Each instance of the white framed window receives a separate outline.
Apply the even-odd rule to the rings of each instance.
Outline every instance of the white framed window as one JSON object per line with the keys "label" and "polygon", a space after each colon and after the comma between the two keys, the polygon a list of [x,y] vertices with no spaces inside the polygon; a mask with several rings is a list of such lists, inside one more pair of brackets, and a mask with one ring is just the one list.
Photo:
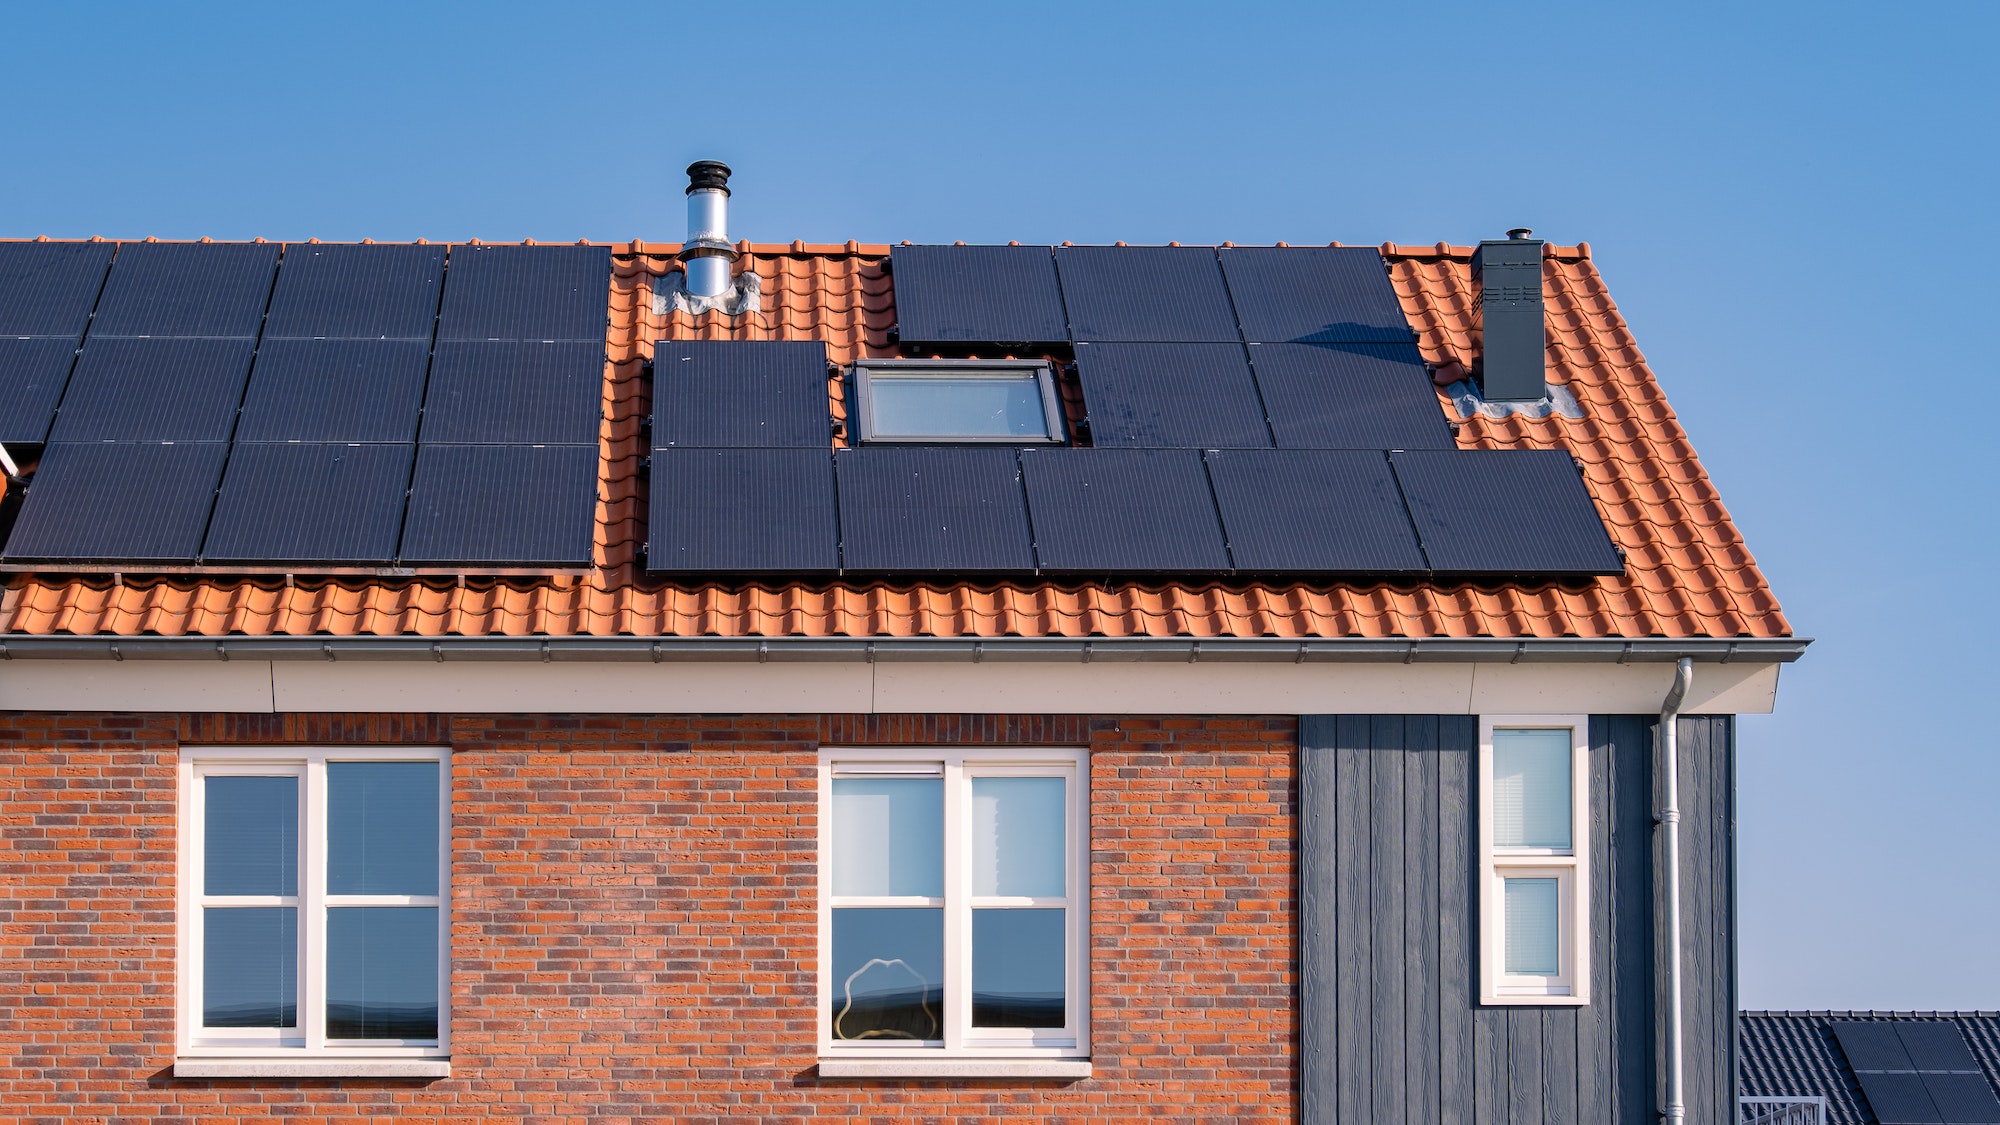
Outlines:
{"label": "white framed window", "polygon": [[820,755],[819,918],[821,1054],[831,1059],[1015,1058],[1080,1059],[1088,1053],[1087,770],[1084,751],[1010,748],[826,749]]}
{"label": "white framed window", "polygon": [[191,1063],[223,1059],[306,1060],[424,1060],[449,1056],[449,751],[426,748],[183,748],[179,765],[179,879],[178,1050]]}
{"label": "white framed window", "polygon": [[1588,1003],[1589,961],[1589,761],[1586,716],[1488,716],[1481,719],[1479,753],[1480,949],[1483,1004],[1578,1005]]}
{"label": "white framed window", "polygon": [[1057,400],[1051,364],[1042,361],[927,360],[869,360],[853,368],[858,409],[856,420],[860,442],[940,442],[1059,443],[1063,436],[1062,417]]}

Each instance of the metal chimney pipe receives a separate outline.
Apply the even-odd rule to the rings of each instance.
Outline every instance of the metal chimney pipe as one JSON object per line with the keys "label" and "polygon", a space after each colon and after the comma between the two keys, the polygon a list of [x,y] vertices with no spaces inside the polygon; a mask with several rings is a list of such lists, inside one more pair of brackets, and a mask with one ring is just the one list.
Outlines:
{"label": "metal chimney pipe", "polygon": [[727,292],[731,284],[732,267],[737,255],[729,239],[727,228],[728,182],[732,170],[721,161],[704,160],[695,162],[686,168],[690,181],[686,191],[688,203],[688,233],[679,256],[685,268],[687,293],[701,297],[717,297]]}

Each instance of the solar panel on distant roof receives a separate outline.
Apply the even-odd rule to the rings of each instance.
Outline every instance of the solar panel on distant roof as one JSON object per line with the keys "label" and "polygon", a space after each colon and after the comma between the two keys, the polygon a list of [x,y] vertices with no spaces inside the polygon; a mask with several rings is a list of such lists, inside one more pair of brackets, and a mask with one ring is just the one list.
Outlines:
{"label": "solar panel on distant roof", "polygon": [[0,244],[0,336],[59,336],[74,339],[81,337],[89,321],[113,255],[112,243],[12,242]]}
{"label": "solar panel on distant roof", "polygon": [[15,560],[130,561],[190,563],[196,559],[228,449],[225,443],[55,443],[47,446],[6,546],[5,557]]}
{"label": "solar panel on distant roof", "polygon": [[1623,573],[1623,566],[1568,452],[1541,450],[1413,450],[1394,452],[1390,457],[1431,570],[1448,574],[1523,574],[1578,576]]}
{"label": "solar panel on distant roof", "polygon": [[1246,341],[1376,342],[1411,343],[1412,332],[1378,250],[1364,247],[1223,247],[1217,252]]}
{"label": "solar panel on distant roof", "polygon": [[91,323],[91,339],[113,336],[256,337],[267,305],[281,248],[276,244],[240,243],[127,243],[120,246]]}
{"label": "solar panel on distant roof", "polygon": [[1839,1021],[1829,1024],[1852,1068],[1858,1071],[1912,1071],[1917,1070],[1893,1023],[1886,1021]]}
{"label": "solar panel on distant roof", "polygon": [[56,441],[228,441],[242,397],[255,343],[248,338],[107,338],[91,335],[84,344],[51,434]]}
{"label": "solar panel on distant roof", "polygon": [[1271,440],[1258,390],[1241,343],[1078,343],[1076,359],[1094,445],[1170,448],[1231,447],[1270,448]]}
{"label": "solar panel on distant roof", "polygon": [[1381,451],[1211,450],[1205,456],[1234,566],[1239,571],[1351,573],[1422,573],[1426,564],[1386,456]]}
{"label": "solar panel on distant roof", "polygon": [[1051,250],[1046,246],[904,246],[891,248],[891,268],[898,330],[903,343],[978,344],[1040,344],[1068,342],[1068,326]]}
{"label": "solar panel on distant roof", "polygon": [[1227,342],[1241,339],[1227,289],[1212,247],[1172,247],[1064,246],[1054,251],[1072,338],[1077,341],[1151,342]]}
{"label": "solar panel on distant roof", "polygon": [[653,441],[656,447],[774,447],[831,448],[832,433],[829,415],[829,368],[825,345],[818,341],[662,341],[656,344],[653,371]]}
{"label": "solar panel on distant roof", "polygon": [[438,245],[330,244],[292,244],[285,249],[272,295],[263,338],[430,339],[436,322],[446,249]]}
{"label": "solar panel on distant roof", "polygon": [[839,568],[839,536],[831,449],[675,449],[659,449],[652,456],[648,569],[656,571],[739,571],[743,572],[834,571]]}
{"label": "solar panel on distant roof", "polygon": [[1920,1074],[1926,1090],[1945,1125],[2000,1125],[2000,1102],[1987,1078],[1975,1068],[1972,1072],[1924,1072]]}
{"label": "solar panel on distant roof", "polygon": [[275,340],[266,338],[258,349],[235,436],[237,441],[414,442],[431,346],[426,340]]}
{"label": "solar panel on distant roof", "polygon": [[1249,345],[1248,354],[1280,448],[1451,449],[1455,444],[1427,370],[1415,344],[1322,344],[1264,343]]}
{"label": "solar panel on distant roof", "polygon": [[597,446],[473,445],[427,444],[419,448],[400,550],[401,561],[410,565],[457,564],[587,566],[592,562],[599,460]]}
{"label": "solar panel on distant roof", "polygon": [[953,572],[1033,571],[1035,563],[1027,510],[1014,448],[935,446],[847,448],[836,455],[842,567],[847,570]]}
{"label": "solar panel on distant roof", "polygon": [[599,436],[604,384],[604,352],[602,342],[491,342],[447,341],[436,344],[424,401],[421,438],[424,442],[483,443],[595,444]]}
{"label": "solar panel on distant roof", "polygon": [[386,563],[396,557],[415,447],[407,444],[259,443],[238,441],[232,448],[203,549],[204,561]]}
{"label": "solar panel on distant roof", "polygon": [[73,338],[0,338],[0,443],[39,443],[44,441],[70,373],[78,344]]}
{"label": "solar panel on distant roof", "polygon": [[608,246],[529,246],[457,244],[449,249],[437,340],[539,340],[604,342],[606,334],[611,255]]}
{"label": "solar panel on distant roof", "polygon": [[1944,1121],[1925,1085],[1923,1076],[1913,1072],[1857,1071],[1856,1075],[1878,1125],[1941,1125]]}
{"label": "solar panel on distant roof", "polygon": [[1021,456],[1039,567],[1042,571],[1135,572],[1220,572],[1231,567],[1200,452],[1193,449],[1024,449]]}
{"label": "solar panel on distant roof", "polygon": [[1941,1020],[1897,1020],[1891,1025],[1904,1048],[1914,1069],[1921,1071],[1954,1071],[1977,1072],[1979,1068],[1956,1024]]}

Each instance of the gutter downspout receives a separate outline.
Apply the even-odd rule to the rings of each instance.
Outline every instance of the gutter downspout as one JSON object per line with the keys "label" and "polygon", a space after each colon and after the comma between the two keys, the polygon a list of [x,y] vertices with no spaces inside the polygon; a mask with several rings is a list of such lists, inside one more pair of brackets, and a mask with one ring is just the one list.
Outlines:
{"label": "gutter downspout", "polygon": [[1664,779],[1662,808],[1655,824],[1656,837],[1663,843],[1665,879],[1664,943],[1666,947],[1664,970],[1668,1008],[1665,1032],[1664,1070],[1665,1102],[1661,1117],[1669,1123],[1685,1122],[1684,1089],[1680,881],[1679,852],[1678,757],[1677,725],[1681,706],[1692,683],[1693,659],[1683,656],[1677,661],[1675,680],[1662,705],[1655,739]]}

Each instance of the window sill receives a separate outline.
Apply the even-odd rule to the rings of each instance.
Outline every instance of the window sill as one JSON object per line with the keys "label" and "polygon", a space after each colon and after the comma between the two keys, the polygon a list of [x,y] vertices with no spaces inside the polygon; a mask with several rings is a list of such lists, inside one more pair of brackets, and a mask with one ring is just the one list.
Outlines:
{"label": "window sill", "polygon": [[1070,1059],[975,1057],[920,1059],[823,1058],[819,1059],[818,1074],[823,1078],[870,1079],[880,1078],[895,1079],[1014,1078],[1080,1080],[1092,1077],[1092,1062],[1088,1059]]}
{"label": "window sill", "polygon": [[234,1057],[179,1056],[174,1061],[174,1077],[183,1079],[278,1078],[377,1078],[434,1079],[451,1077],[450,1058],[381,1057],[334,1057],[322,1056],[291,1058],[238,1056]]}

